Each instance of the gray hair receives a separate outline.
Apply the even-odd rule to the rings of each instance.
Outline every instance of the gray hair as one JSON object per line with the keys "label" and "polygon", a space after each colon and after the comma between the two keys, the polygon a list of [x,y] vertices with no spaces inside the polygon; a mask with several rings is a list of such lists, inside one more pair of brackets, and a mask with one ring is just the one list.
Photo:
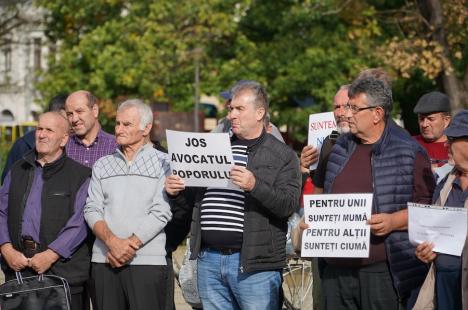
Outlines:
{"label": "gray hair", "polygon": [[351,85],[352,84],[343,84],[345,85],[341,85],[336,92],[337,94],[339,91],[348,90]]}
{"label": "gray hair", "polygon": [[353,98],[361,94],[365,94],[367,99],[367,105],[370,107],[376,107],[380,106],[384,109],[385,115],[385,121],[390,116],[392,109],[393,102],[391,89],[389,87],[385,82],[372,76],[361,78],[356,78],[350,86],[348,90],[348,94],[349,98]]}
{"label": "gray hair", "polygon": [[148,124],[152,124],[153,122],[153,113],[150,107],[141,100],[139,99],[130,99],[121,103],[118,107],[117,112],[120,112],[126,109],[132,108],[136,108],[140,116],[140,129],[143,130]]}
{"label": "gray hair", "polygon": [[261,85],[261,84],[255,81],[250,81],[242,80],[232,87],[231,92],[233,99],[243,93],[247,91],[251,92],[254,96],[253,104],[254,104],[256,108],[264,108],[265,112],[263,119],[265,118],[268,112],[269,106],[268,95],[265,89]]}

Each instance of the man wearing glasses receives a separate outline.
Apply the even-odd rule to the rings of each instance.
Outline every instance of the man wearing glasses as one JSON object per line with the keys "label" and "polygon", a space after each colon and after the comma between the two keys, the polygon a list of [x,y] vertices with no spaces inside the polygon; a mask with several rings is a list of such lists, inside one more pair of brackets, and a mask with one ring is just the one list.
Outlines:
{"label": "man wearing glasses", "polygon": [[371,218],[367,221],[371,228],[370,251],[368,258],[325,258],[322,281],[326,309],[397,309],[401,306],[410,306],[427,272],[427,267],[414,256],[415,247],[409,243],[407,229],[407,201],[430,203],[433,190],[435,185],[429,159],[421,146],[395,126],[387,124],[392,108],[392,98],[391,89],[381,81],[373,77],[366,77],[355,80],[348,89],[349,102],[345,107],[350,133],[341,135],[337,141],[330,155],[325,178],[324,193],[374,193],[374,199]]}

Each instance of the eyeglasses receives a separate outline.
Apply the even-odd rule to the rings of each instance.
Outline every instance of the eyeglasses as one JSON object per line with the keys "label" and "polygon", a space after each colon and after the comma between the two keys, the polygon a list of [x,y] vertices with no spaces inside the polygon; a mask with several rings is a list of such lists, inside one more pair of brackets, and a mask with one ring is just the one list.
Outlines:
{"label": "eyeglasses", "polygon": [[348,105],[344,105],[345,112],[346,111],[351,110],[352,114],[356,114],[361,111],[369,109],[377,108],[381,106],[373,106],[363,107],[361,108],[354,105],[346,104]]}

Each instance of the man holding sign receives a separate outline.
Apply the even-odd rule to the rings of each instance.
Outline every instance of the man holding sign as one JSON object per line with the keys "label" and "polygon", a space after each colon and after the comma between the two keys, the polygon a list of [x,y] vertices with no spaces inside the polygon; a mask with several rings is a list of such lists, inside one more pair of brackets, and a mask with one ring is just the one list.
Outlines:
{"label": "man holding sign", "polygon": [[[436,295],[436,309],[462,309],[468,309],[468,304],[466,297],[462,301],[462,296],[468,295],[467,270],[468,263],[467,250],[468,245],[465,240],[462,257],[453,255],[443,254],[437,254],[432,251],[434,245],[427,242],[420,244],[416,250],[416,256],[422,261],[426,263],[434,262],[435,272],[435,286],[429,294]],[[433,203],[437,205],[451,207],[468,208],[468,110],[463,110],[454,117],[452,122],[444,133],[448,137],[449,150],[454,166],[454,170],[439,183],[433,197]],[[423,294],[419,294],[418,305],[423,302],[422,298]],[[431,272],[428,276],[433,275]]]}
{"label": "man holding sign", "polygon": [[327,309],[398,309],[400,301],[405,302],[423,281],[427,268],[414,255],[415,248],[408,242],[406,202],[411,201],[429,203],[434,186],[434,182],[428,158],[424,151],[417,143],[394,126],[388,126],[388,120],[392,107],[392,97],[391,90],[385,83],[373,77],[363,77],[354,81],[348,90],[349,102],[345,107],[347,117],[351,133],[341,135],[330,154],[325,178],[324,193],[373,193],[372,217],[368,220],[371,231],[369,258],[325,258],[326,262],[322,279],[324,296]]}
{"label": "man holding sign", "polygon": [[186,187],[180,176],[170,175],[166,181],[166,190],[173,208],[186,208],[190,215],[193,207],[193,220],[191,232],[191,259],[198,259],[198,289],[204,309],[280,309],[281,271],[286,261],[286,243],[287,219],[298,206],[300,191],[300,176],[299,161],[294,151],[265,131],[264,119],[268,111],[268,101],[267,94],[263,87],[254,81],[245,81],[233,87],[228,117],[231,122],[233,135],[231,142],[235,165],[230,172],[230,178],[237,189],[216,187],[200,188]]}

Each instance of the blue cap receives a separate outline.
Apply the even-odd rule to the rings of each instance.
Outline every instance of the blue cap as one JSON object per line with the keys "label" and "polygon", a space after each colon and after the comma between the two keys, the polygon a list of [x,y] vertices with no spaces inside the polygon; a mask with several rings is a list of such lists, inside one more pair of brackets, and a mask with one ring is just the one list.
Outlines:
{"label": "blue cap", "polygon": [[466,109],[465,109],[454,116],[450,124],[444,132],[445,135],[450,138],[455,138],[468,137],[468,110]]}
{"label": "blue cap", "polygon": [[231,100],[232,98],[232,96],[230,90],[226,90],[224,91],[219,94],[220,96],[221,97],[226,100]]}

